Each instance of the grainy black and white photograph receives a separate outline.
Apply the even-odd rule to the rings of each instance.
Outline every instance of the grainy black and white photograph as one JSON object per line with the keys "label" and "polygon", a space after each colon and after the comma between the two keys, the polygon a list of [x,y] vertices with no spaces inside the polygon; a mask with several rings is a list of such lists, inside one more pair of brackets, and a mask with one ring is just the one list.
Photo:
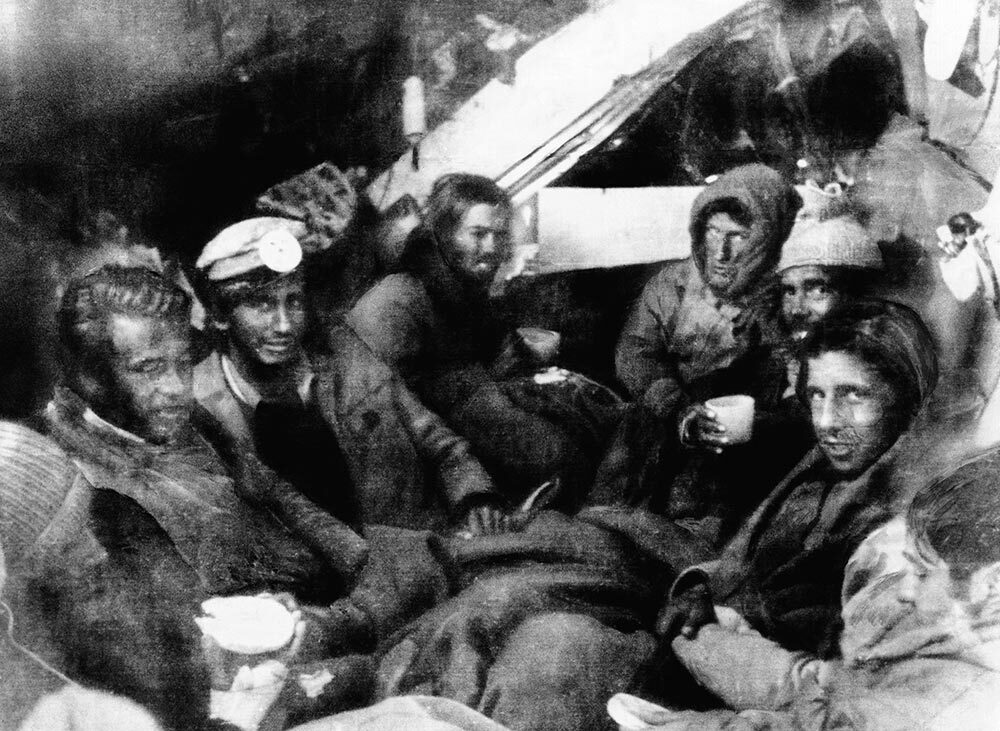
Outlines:
{"label": "grainy black and white photograph", "polygon": [[1000,194],[1000,0],[0,0],[0,731],[989,731],[1000,727]]}

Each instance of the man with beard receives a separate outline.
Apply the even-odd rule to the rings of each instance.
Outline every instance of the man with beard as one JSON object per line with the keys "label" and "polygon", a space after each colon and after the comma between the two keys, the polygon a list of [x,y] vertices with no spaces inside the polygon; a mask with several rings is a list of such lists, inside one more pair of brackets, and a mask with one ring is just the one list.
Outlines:
{"label": "man with beard", "polygon": [[833,310],[842,304],[856,299],[870,287],[872,277],[884,267],[881,253],[863,227],[852,217],[844,215],[824,220],[806,218],[797,222],[783,247],[778,269],[781,281],[781,321],[787,340],[778,350],[779,357],[784,359],[788,373],[785,396],[793,395],[797,374],[797,361],[793,349],[806,338],[810,330]]}
{"label": "man with beard", "polygon": [[601,452],[609,418],[617,417],[617,399],[603,388],[568,377],[557,383],[535,382],[532,369],[552,364],[514,356],[518,346],[504,347],[513,340],[489,295],[490,286],[500,266],[511,254],[511,203],[506,194],[492,179],[458,172],[438,179],[432,189],[423,223],[410,238],[396,272],[384,278],[362,296],[346,318],[349,325],[381,359],[399,372],[423,403],[468,441],[503,493],[518,502],[548,480],[561,485],[562,508],[576,505],[591,481],[595,457]]}

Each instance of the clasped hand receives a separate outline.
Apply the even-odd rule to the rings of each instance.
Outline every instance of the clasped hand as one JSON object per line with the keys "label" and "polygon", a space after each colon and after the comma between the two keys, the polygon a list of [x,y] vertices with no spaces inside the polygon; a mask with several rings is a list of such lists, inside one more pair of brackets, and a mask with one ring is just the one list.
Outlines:
{"label": "clasped hand", "polygon": [[681,442],[687,446],[696,447],[712,451],[720,455],[724,448],[730,445],[731,441],[726,434],[726,427],[718,421],[716,413],[704,404],[698,403],[689,407],[684,413],[680,421],[680,432]]}

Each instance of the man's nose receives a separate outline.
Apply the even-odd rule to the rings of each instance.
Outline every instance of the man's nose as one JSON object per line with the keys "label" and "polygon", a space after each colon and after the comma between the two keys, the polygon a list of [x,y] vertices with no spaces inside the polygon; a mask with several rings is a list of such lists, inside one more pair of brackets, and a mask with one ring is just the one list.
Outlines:
{"label": "man's nose", "polygon": [[479,251],[481,255],[492,255],[496,253],[497,249],[497,239],[496,234],[491,232],[481,237],[479,241]]}
{"label": "man's nose", "polygon": [[159,381],[158,386],[161,393],[174,396],[183,395],[189,389],[190,381],[180,369],[176,368],[170,368]]}
{"label": "man's nose", "polygon": [[732,257],[732,246],[728,236],[724,236],[721,241],[716,253],[716,260],[719,262],[728,262]]}
{"label": "man's nose", "polygon": [[290,314],[287,307],[285,305],[281,305],[275,310],[274,325],[274,329],[280,333],[285,333],[290,331],[292,326]]}
{"label": "man's nose", "polygon": [[796,294],[792,295],[789,295],[787,301],[789,305],[789,313],[796,316],[808,314],[805,301],[805,297],[801,294]]}
{"label": "man's nose", "polygon": [[817,407],[817,411],[814,417],[817,430],[829,429],[837,427],[840,421],[839,409],[835,399],[831,397],[826,397]]}

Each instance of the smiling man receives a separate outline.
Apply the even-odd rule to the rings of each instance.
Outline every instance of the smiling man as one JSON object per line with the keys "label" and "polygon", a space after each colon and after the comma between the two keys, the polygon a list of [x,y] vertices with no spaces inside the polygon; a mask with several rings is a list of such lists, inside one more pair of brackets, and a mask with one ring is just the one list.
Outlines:
{"label": "smiling man", "polygon": [[350,525],[379,524],[413,528],[443,528],[449,523],[462,523],[476,534],[501,529],[500,497],[464,442],[427,411],[348,328],[336,327],[327,346],[306,352],[307,304],[301,239],[308,231],[302,222],[283,218],[265,217],[244,220],[223,230],[205,246],[195,265],[203,276],[212,322],[220,341],[218,348],[195,367],[194,396],[231,440],[252,451],[311,500]]}
{"label": "smiling man", "polygon": [[333,567],[326,564],[324,552],[280,523],[269,512],[256,510],[238,496],[230,471],[193,421],[195,406],[192,385],[193,366],[188,318],[189,298],[155,272],[143,268],[107,266],[70,283],[59,313],[60,352],[64,376],[44,414],[44,427],[81,467],[81,479],[98,489],[108,489],[138,503],[168,533],[179,551],[212,591],[220,593],[246,588],[282,589],[303,595],[319,587],[341,587],[365,558],[364,540],[341,522],[329,536],[340,543],[329,552],[336,555]]}
{"label": "smiling man", "polygon": [[784,246],[777,269],[781,279],[781,318],[785,331],[794,342],[803,341],[811,329],[840,304],[857,298],[865,289],[874,273],[884,268],[881,252],[863,227],[852,217],[844,215],[823,220],[807,219],[797,222]]}

